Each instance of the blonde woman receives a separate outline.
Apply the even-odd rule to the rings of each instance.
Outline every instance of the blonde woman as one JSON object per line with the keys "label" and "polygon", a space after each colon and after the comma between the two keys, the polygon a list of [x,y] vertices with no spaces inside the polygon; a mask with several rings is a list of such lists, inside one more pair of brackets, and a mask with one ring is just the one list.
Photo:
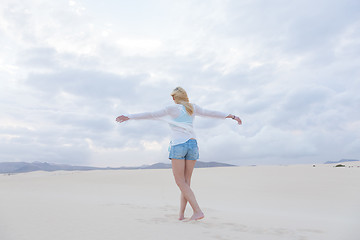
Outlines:
{"label": "blonde woman", "polygon": [[[171,139],[169,153],[169,158],[172,163],[172,169],[175,181],[181,192],[179,220],[185,220],[184,214],[187,203],[189,202],[193,210],[193,214],[189,220],[199,220],[205,217],[201,209],[190,186],[191,178],[196,161],[199,157],[199,153],[195,134],[193,128],[193,123],[195,116],[204,116],[223,119],[228,118],[235,120],[239,125],[243,124],[240,118],[234,115],[216,111],[207,110],[202,108],[195,104],[190,103],[186,91],[180,87],[176,87],[171,94],[171,95],[176,105],[169,106],[159,111],[125,115],[121,115],[115,119],[119,123],[130,120],[151,119],[161,119],[168,122],[171,129]],[[162,118],[166,116],[170,116],[170,121]]]}

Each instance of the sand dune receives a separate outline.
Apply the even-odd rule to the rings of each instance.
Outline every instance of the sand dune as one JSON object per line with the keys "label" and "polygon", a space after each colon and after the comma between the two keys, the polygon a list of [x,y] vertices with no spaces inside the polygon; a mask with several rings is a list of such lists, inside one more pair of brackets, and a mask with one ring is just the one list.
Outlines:
{"label": "sand dune", "polygon": [[[275,240],[280,239],[293,240],[360,240],[360,168],[356,166],[352,168],[335,168],[331,165],[321,165],[314,167],[307,165],[299,166],[268,166],[195,169],[192,185],[198,200],[206,215],[205,220],[190,222],[181,222],[177,220],[179,192],[174,182],[171,169],[155,170],[132,170],[73,172],[39,172],[11,175],[0,175],[0,240],[50,240],[147,239],[217,239]],[[190,208],[186,216],[191,215]]]}

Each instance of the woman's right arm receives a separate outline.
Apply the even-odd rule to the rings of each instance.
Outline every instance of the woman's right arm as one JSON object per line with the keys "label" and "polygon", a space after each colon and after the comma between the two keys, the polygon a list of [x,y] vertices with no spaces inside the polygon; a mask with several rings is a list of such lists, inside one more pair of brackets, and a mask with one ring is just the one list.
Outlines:
{"label": "woman's right arm", "polygon": [[234,115],[222,112],[210,110],[204,109],[195,104],[193,104],[195,111],[195,112],[197,115],[210,117],[217,118],[230,118],[238,122],[239,125],[243,124],[242,123],[241,119],[238,117]]}

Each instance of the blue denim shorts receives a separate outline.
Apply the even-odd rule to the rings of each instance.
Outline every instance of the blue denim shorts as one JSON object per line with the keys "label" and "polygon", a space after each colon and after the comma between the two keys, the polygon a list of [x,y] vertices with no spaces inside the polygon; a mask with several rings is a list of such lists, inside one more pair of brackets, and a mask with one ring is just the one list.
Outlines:
{"label": "blue denim shorts", "polygon": [[199,150],[196,139],[189,139],[187,142],[180,144],[172,146],[171,147],[169,151],[169,159],[180,159],[191,160],[195,160],[199,159]]}

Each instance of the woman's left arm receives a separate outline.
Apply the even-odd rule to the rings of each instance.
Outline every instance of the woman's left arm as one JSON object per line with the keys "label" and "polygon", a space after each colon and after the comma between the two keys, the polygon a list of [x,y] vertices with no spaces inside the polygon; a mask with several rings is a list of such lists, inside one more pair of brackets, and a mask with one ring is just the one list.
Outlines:
{"label": "woman's left arm", "polygon": [[170,106],[165,108],[158,111],[150,112],[139,113],[135,114],[121,115],[116,118],[116,121],[120,123],[123,122],[127,121],[131,119],[133,120],[150,119],[156,119],[160,118],[169,114],[170,109],[171,110]]}

